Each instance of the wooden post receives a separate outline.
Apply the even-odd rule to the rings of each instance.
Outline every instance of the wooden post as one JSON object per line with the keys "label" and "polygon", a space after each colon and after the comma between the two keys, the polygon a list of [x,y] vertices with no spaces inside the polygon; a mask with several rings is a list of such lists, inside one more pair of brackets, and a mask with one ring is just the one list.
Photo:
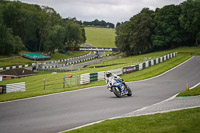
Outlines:
{"label": "wooden post", "polygon": [[66,75],[64,75],[63,82],[63,88],[65,88]]}
{"label": "wooden post", "polygon": [[44,91],[45,89],[45,78],[44,80]]}

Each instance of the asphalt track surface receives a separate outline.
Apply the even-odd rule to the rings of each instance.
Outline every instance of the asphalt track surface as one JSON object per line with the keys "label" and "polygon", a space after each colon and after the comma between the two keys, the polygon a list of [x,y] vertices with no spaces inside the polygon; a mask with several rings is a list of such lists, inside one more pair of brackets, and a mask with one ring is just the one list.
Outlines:
{"label": "asphalt track surface", "polygon": [[186,83],[192,86],[200,82],[200,57],[194,57],[190,59],[190,60],[176,68],[158,77],[147,80],[132,82],[128,83],[133,92],[133,97],[116,98],[113,93],[111,93],[107,90],[105,86],[101,86],[77,91],[61,93],[52,95],[9,102],[4,103],[0,103],[0,133],[28,133],[53,133],[62,131],[83,125],[93,122],[123,115],[133,111],[162,101],[186,89]]}

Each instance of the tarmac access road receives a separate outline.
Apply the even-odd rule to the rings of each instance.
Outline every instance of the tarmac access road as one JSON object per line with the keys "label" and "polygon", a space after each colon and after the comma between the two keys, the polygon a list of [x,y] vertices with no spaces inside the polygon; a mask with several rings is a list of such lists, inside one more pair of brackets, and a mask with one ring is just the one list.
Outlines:
{"label": "tarmac access road", "polygon": [[62,131],[83,125],[93,122],[123,115],[147,106],[149,106],[162,101],[186,89],[187,82],[190,87],[200,82],[200,56],[197,56],[190,59],[186,62],[172,70],[166,73],[155,78],[150,79],[141,81],[131,82],[127,83],[133,91],[133,97],[116,98],[113,93],[110,93],[106,88],[106,86],[101,86],[75,91],[56,94],[34,98],[27,99],[14,101],[10,102],[0,103],[0,133],[5,133],[53,133]]}

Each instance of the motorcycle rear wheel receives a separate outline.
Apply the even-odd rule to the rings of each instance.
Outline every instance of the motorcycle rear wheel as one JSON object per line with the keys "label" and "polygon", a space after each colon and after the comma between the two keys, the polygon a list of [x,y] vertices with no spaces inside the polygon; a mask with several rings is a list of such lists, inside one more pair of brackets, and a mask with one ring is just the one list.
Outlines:
{"label": "motorcycle rear wheel", "polygon": [[127,96],[132,96],[132,92],[130,88],[127,86],[127,90],[128,92]]}

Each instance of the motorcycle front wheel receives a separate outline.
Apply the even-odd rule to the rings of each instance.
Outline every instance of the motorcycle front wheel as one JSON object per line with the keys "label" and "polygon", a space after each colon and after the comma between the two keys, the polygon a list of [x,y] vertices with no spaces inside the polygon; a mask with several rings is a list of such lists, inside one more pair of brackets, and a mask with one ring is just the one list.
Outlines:
{"label": "motorcycle front wheel", "polygon": [[119,98],[123,97],[122,96],[121,93],[121,89],[118,87],[112,87],[112,90],[115,95]]}

